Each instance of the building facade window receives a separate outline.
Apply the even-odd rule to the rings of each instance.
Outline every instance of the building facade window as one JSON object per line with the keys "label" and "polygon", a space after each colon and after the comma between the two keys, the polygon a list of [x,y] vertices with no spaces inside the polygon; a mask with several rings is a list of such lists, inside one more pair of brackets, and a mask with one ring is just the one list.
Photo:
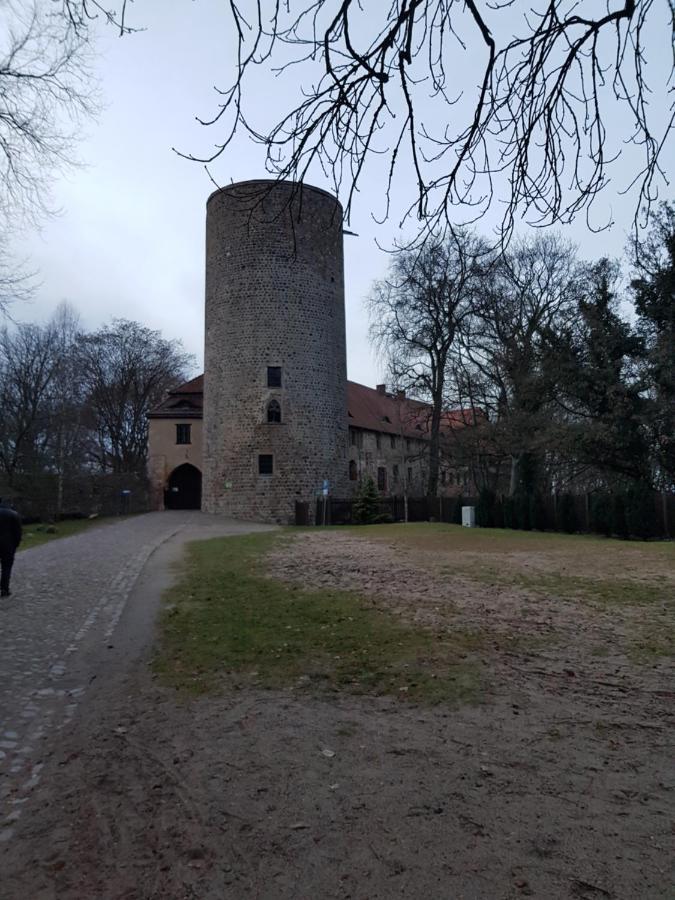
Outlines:
{"label": "building facade window", "polygon": [[376,433],[376,447],[379,451],[381,448],[381,435],[378,433]]}
{"label": "building facade window", "polygon": [[176,424],[176,444],[191,444],[191,424]]}
{"label": "building facade window", "polygon": [[396,449],[396,437],[393,435],[390,436],[391,449]]}
{"label": "building facade window", "polygon": [[359,449],[363,449],[363,432],[358,429],[350,428],[349,433],[350,445],[357,447]]}
{"label": "building facade window", "polygon": [[274,388],[280,388],[282,385],[282,368],[275,366],[267,366],[267,387]]}
{"label": "building facade window", "polygon": [[411,440],[410,438],[406,438],[406,451],[409,452],[410,452],[411,448]]}
{"label": "building facade window", "polygon": [[273,399],[267,404],[267,423],[281,423],[281,407],[278,401]]}
{"label": "building facade window", "polygon": [[387,487],[387,471],[385,467],[378,467],[377,473],[378,489],[381,491],[386,491]]}
{"label": "building facade window", "polygon": [[399,479],[399,467],[396,463],[393,466],[393,481],[398,483]]}
{"label": "building facade window", "polygon": [[261,475],[272,475],[274,470],[273,463],[273,454],[258,454],[258,473]]}
{"label": "building facade window", "polygon": [[352,481],[356,481],[358,477],[357,465],[355,460],[350,460],[349,465],[349,479]]}

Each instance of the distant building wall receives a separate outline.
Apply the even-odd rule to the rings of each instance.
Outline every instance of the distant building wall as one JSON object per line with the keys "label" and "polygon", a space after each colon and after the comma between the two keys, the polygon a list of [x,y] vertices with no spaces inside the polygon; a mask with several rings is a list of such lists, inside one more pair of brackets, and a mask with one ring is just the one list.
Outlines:
{"label": "distant building wall", "polygon": [[[423,497],[427,493],[429,440],[349,427],[348,469],[351,485],[348,496],[353,495],[361,479],[366,476],[372,477],[380,492],[386,496],[400,496],[405,492],[410,496]],[[473,488],[467,471],[442,461],[439,471],[438,495],[453,497]]]}
{"label": "distant building wall", "polygon": [[[342,211],[337,199],[320,189],[283,182],[254,181],[231,185],[212,194],[207,204],[206,251],[206,285],[203,507],[208,512],[273,522],[292,522],[295,514],[295,501],[312,501],[326,478],[335,494],[348,492],[346,384]],[[280,421],[269,421],[269,403],[278,404]],[[270,384],[268,369],[279,369],[280,385]]]}

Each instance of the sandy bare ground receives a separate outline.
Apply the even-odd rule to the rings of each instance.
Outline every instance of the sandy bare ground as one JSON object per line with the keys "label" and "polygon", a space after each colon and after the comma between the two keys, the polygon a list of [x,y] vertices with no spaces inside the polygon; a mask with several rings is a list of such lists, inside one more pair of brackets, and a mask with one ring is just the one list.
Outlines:
{"label": "sandy bare ground", "polygon": [[[611,607],[551,597],[500,580],[477,582],[467,572],[477,561],[365,540],[347,533],[314,532],[286,541],[269,562],[275,577],[360,590],[373,603],[428,628],[480,631],[484,641],[472,653],[484,674],[481,701],[471,706],[419,708],[402,699],[338,696],[321,698],[298,691],[225,690],[221,697],[185,701],[155,683],[143,658],[126,675],[102,683],[63,744],[46,762],[43,780],[10,852],[3,857],[2,898],[103,898],[133,900],[196,898],[359,898],[580,898],[673,898],[675,881],[674,685],[672,663],[656,657],[638,663],[631,654],[637,635],[666,623],[666,605]],[[550,568],[546,560],[528,556],[528,566]],[[670,579],[669,567],[656,563],[656,576]],[[515,566],[512,554],[500,567]],[[576,572],[587,563],[571,561]]]}

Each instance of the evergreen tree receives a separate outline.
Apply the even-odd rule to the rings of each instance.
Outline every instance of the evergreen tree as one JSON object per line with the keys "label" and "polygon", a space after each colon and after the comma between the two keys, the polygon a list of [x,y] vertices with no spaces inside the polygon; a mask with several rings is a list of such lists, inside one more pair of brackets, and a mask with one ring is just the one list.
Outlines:
{"label": "evergreen tree", "polygon": [[656,484],[663,489],[672,489],[675,485],[675,202],[662,204],[654,216],[652,225],[645,237],[633,246],[634,278],[631,285],[639,319],[638,328],[646,343],[645,375],[649,392],[647,421],[650,434]]}
{"label": "evergreen tree", "polygon": [[644,343],[618,315],[613,287],[618,277],[618,265],[605,258],[588,268],[585,294],[578,304],[579,317],[575,329],[569,333],[567,347],[563,342],[559,401],[568,415],[567,450],[575,462],[623,478],[638,479],[646,477],[649,465],[647,436],[643,427],[644,405],[639,381],[636,375]]}
{"label": "evergreen tree", "polygon": [[378,514],[379,500],[379,495],[373,477],[365,476],[360,484],[355,499],[353,509],[353,520],[355,524],[372,524],[375,520]]}

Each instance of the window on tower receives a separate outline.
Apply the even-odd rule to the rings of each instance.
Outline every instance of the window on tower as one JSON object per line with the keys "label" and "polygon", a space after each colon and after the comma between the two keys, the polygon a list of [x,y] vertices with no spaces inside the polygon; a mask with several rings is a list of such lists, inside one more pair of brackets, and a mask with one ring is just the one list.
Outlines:
{"label": "window on tower", "polygon": [[258,459],[258,471],[260,475],[269,475],[273,474],[273,454],[259,454]]}
{"label": "window on tower", "polygon": [[176,444],[191,444],[191,424],[176,424]]}
{"label": "window on tower", "polygon": [[281,407],[278,401],[273,399],[267,404],[267,423],[281,423]]}
{"label": "window on tower", "polygon": [[282,368],[275,366],[267,366],[267,386],[271,388],[278,388],[282,386]]}

